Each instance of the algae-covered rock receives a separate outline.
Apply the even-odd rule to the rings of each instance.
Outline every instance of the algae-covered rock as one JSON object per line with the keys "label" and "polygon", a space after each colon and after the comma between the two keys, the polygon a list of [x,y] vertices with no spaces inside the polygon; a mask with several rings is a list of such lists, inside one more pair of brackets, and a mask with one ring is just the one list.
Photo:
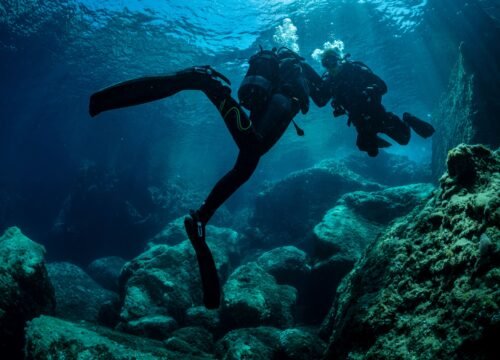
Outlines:
{"label": "algae-covered rock", "polygon": [[126,262],[123,258],[115,256],[106,257],[97,259],[93,261],[88,265],[87,270],[88,274],[98,283],[103,287],[109,290],[113,291],[118,292],[118,283],[120,274],[122,269]]}
{"label": "algae-covered rock", "polygon": [[209,354],[214,352],[214,343],[213,336],[209,331],[202,327],[184,327],[173,332],[169,338],[164,341],[165,347],[168,349],[190,355],[196,355]]}
{"label": "algae-covered rock", "polygon": [[296,328],[288,329],[281,332],[279,338],[279,346],[278,359],[297,360],[308,360],[321,359],[326,348],[326,343],[323,341],[314,333],[305,329]]}
{"label": "algae-covered rock", "polygon": [[321,359],[325,348],[325,343],[313,332],[308,329],[296,328],[287,329],[282,331],[272,327],[262,327],[246,328],[238,329],[231,331],[216,343],[216,354],[217,358],[227,360],[239,360],[243,359],[254,360],[317,360]]}
{"label": "algae-covered rock", "polygon": [[328,211],[321,222],[314,229],[313,243],[314,247],[314,258],[310,281],[310,286],[307,293],[310,312],[307,316],[313,319],[322,319],[328,311],[334,296],[337,286],[344,276],[350,271],[361,256],[369,243],[376,239],[379,233],[385,229],[389,222],[398,217],[405,215],[430,195],[434,189],[433,185],[423,183],[388,188],[380,191],[370,192],[359,191],[346,194],[337,202],[336,206]]}
{"label": "algae-covered rock", "polygon": [[116,301],[117,295],[109,290],[104,289],[80,268],[73,264],[65,262],[56,262],[47,264],[48,274],[54,287],[57,305],[56,308],[56,315],[63,318],[71,320],[78,320],[97,321],[100,309],[103,304],[109,302]]}
{"label": "algae-covered rock", "polygon": [[278,285],[273,276],[269,275],[264,269],[254,262],[252,262],[239,267],[233,272],[229,278],[223,289],[224,296],[221,311],[221,315],[224,322],[229,326],[241,327],[248,326],[269,325],[282,328],[291,326],[294,321],[292,310],[296,301],[297,293],[296,289],[287,285]]}
{"label": "algae-covered rock", "polygon": [[257,259],[257,263],[266,271],[275,277],[276,281],[280,284],[287,284],[296,287],[300,287],[306,279],[310,272],[310,267],[307,254],[303,251],[293,246],[283,246],[264,253]]}
{"label": "algae-covered rock", "polygon": [[340,161],[351,170],[371,181],[390,186],[398,186],[410,184],[430,182],[432,178],[429,164],[422,163],[418,163],[409,159],[408,157],[384,151],[380,151],[379,155],[374,158],[359,153],[351,154]]}
{"label": "algae-covered rock", "polygon": [[251,221],[252,225],[260,229],[266,236],[265,245],[272,247],[285,244],[292,244],[302,240],[306,235],[321,219],[325,212],[333,206],[340,196],[348,192],[359,190],[381,190],[382,186],[368,180],[350,170],[344,165],[331,160],[322,162],[312,168],[295,172],[283,179],[270,185],[264,190],[258,194],[254,215]]}
{"label": "algae-covered rock", "polygon": [[10,354],[12,360],[21,358],[24,336],[24,326],[27,321],[41,314],[50,314],[54,312],[55,304],[54,290],[48,277],[44,262],[45,249],[22,234],[18,228],[13,227],[6,230],[0,238],[0,354]]}
{"label": "algae-covered rock", "polygon": [[[183,325],[186,311],[191,307],[202,304],[201,284],[196,256],[189,241],[185,240],[173,246],[163,244],[159,245],[152,245],[148,250],[125,265],[121,276],[123,304],[120,315],[123,329],[137,334],[148,335],[135,326],[130,327],[126,324],[148,316],[167,315],[173,318],[178,324]],[[230,262],[231,247],[222,245],[222,239],[215,239],[213,233],[207,235],[207,242],[212,251],[221,282],[223,284],[231,267]],[[230,232],[231,230],[221,230],[220,232]]]}
{"label": "algae-covered rock", "polygon": [[217,332],[221,325],[220,314],[218,310],[210,310],[203,306],[194,306],[187,309],[184,320],[185,325],[190,326],[196,326],[203,327],[213,332]]}
{"label": "algae-covered rock", "polygon": [[[242,244],[243,237],[236,231],[230,228],[207,225],[206,230],[207,241],[211,247],[223,249],[226,256],[228,256],[231,261],[235,261],[239,260]],[[150,245],[164,244],[172,246],[178,245],[187,239],[186,232],[184,226],[184,217],[180,217],[167,224],[158,234],[151,239]]]}
{"label": "algae-covered rock", "polygon": [[[481,146],[461,146],[449,152],[448,165],[452,170],[441,179],[440,188],[426,204],[418,207],[407,216],[399,219],[379,238],[368,246],[365,254],[339,286],[337,297],[321,332],[330,339],[327,358],[374,359],[491,359],[495,357],[496,344],[500,330],[500,287],[500,156]],[[471,172],[455,168],[453,163],[458,155],[461,163],[469,165],[464,169],[473,169],[474,176],[470,177]]]}
{"label": "algae-covered rock", "polygon": [[218,359],[229,360],[239,360],[243,359],[254,360],[273,360],[277,351],[279,342],[280,330],[272,327],[256,327],[254,328],[247,328],[237,329],[229,332],[220,340],[216,344],[216,355]]}
{"label": "algae-covered rock", "polygon": [[194,360],[213,359],[212,355],[202,355],[186,354],[168,350],[163,346],[162,342],[133,336],[115,331],[102,327],[82,322],[78,324],[47,316],[42,316],[31,321],[28,325],[26,333],[26,360],[51,359],[75,359],[128,360],[132,359],[151,360],[170,359],[175,360],[179,359]]}

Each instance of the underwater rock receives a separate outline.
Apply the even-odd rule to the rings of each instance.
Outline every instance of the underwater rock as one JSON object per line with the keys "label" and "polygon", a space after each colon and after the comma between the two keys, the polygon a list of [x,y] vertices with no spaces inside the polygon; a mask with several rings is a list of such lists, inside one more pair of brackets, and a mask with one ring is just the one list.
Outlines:
{"label": "underwater rock", "polygon": [[311,270],[307,254],[303,251],[293,246],[284,246],[266,252],[257,259],[257,263],[267,272],[273,276],[279,284],[287,284],[299,288],[303,287],[304,283]]}
{"label": "underwater rock", "polygon": [[42,316],[32,320],[28,325],[26,336],[25,360],[52,359],[95,359],[118,360],[140,359],[145,360],[178,359],[194,360],[213,359],[210,355],[188,355],[166,349],[161,342],[134,336],[115,331],[99,326],[83,322],[75,323],[47,316]]}
{"label": "underwater rock", "polygon": [[[206,228],[206,235],[209,240],[217,246],[224,247],[232,259],[239,259],[242,245],[242,236],[236,231],[229,228],[207,225]],[[150,240],[150,243],[157,244],[177,245],[187,239],[186,232],[184,226],[184,217],[180,217],[167,224],[161,231]]]}
{"label": "underwater rock", "polygon": [[209,330],[213,333],[216,333],[220,327],[221,324],[219,311],[206,309],[205,306],[196,306],[187,308],[185,316],[185,325],[190,326],[195,326],[202,327]]}
{"label": "underwater rock", "polygon": [[256,262],[251,262],[241,266],[231,274],[223,288],[224,295],[221,308],[221,318],[225,325],[231,328],[238,327],[269,325],[284,328],[291,326],[294,322],[293,313],[293,307],[296,301],[297,293],[296,289],[287,285],[278,285],[274,277],[270,275],[260,266]]}
{"label": "underwater rock", "polygon": [[364,154],[353,154],[348,156],[341,161],[346,167],[369,180],[390,186],[397,186],[418,183],[431,182],[432,176],[429,165],[415,162],[411,160],[406,156],[390,153],[382,150],[376,158],[368,157]]}
{"label": "underwater rock", "polygon": [[314,260],[308,289],[306,293],[308,297],[309,309],[312,313],[308,314],[308,318],[319,320],[323,318],[331,305],[337,286],[344,276],[350,271],[361,256],[367,245],[375,239],[380,232],[384,230],[388,223],[398,217],[403,216],[413,209],[429,196],[435,188],[432,184],[423,183],[394,187],[374,192],[366,192],[360,191],[346,194],[337,202],[336,206],[327,212],[322,221],[315,227],[313,240],[314,248],[313,256]]}
{"label": "underwater rock", "polygon": [[326,345],[316,334],[308,329],[302,328],[295,328],[287,329],[282,331],[272,327],[262,327],[242,328],[231,331],[216,343],[216,354],[217,358],[231,360],[241,359],[264,360],[274,360],[278,359],[287,360],[317,360],[321,359]]}
{"label": "underwater rock", "polygon": [[11,359],[21,359],[24,340],[24,328],[26,321],[42,314],[52,314],[55,309],[55,299],[54,290],[47,274],[44,262],[45,250],[43,246],[34,242],[22,234],[18,228],[10,227],[0,238],[0,353],[4,355],[9,354]]}
{"label": "underwater rock", "polygon": [[178,328],[178,324],[172,317],[163,315],[149,315],[124,323],[120,323],[117,327],[117,330],[128,332],[134,334],[142,335],[152,339],[163,340],[167,338],[171,332]]}
{"label": "underwater rock", "polygon": [[277,346],[279,342],[280,330],[272,327],[262,327],[246,328],[238,329],[231,331],[216,343],[216,356],[218,359],[231,360],[241,359],[262,360],[273,360],[277,350]]}
{"label": "underwater rock", "polygon": [[322,328],[322,334],[330,339],[327,358],[334,359],[350,357],[354,359],[382,358],[387,359],[495,359],[500,326],[499,315],[500,305],[500,196],[500,154],[474,146],[461,146],[450,152],[449,162],[458,152],[467,159],[460,160],[473,165],[475,176],[472,182],[463,183],[458,173],[446,174],[441,178],[440,188],[426,204],[421,205],[405,217],[400,218],[375,241],[369,245],[365,253],[353,270],[340,284],[336,299]]}
{"label": "underwater rock", "polygon": [[251,222],[253,226],[259,228],[262,233],[266,235],[265,246],[273,247],[285,244],[295,244],[304,240],[307,234],[321,219],[325,212],[333,206],[340,196],[345,193],[357,190],[369,191],[382,189],[382,186],[366,179],[350,170],[344,165],[332,160],[322,162],[311,168],[293,173],[281,180],[268,186],[269,187],[257,195],[255,211]]}
{"label": "underwater rock", "polygon": [[318,335],[305,329],[297,328],[283,330],[279,337],[279,348],[277,358],[291,360],[308,360],[321,359],[326,348],[326,343],[319,338]]}
{"label": "underwater rock", "polygon": [[[152,245],[150,249],[126,264],[122,271],[122,275],[120,280],[123,303],[120,315],[122,323],[121,327],[136,334],[147,335],[141,332],[136,332],[126,324],[146,316],[163,315],[170,316],[183,326],[186,311],[194,305],[202,305],[201,283],[198,266],[195,254],[189,241],[186,240],[174,246],[164,245]],[[207,241],[212,251],[222,285],[227,277],[230,269],[229,249],[218,245],[221,239],[215,240],[207,231]]]}
{"label": "underwater rock", "polygon": [[118,282],[121,271],[126,262],[124,259],[116,256],[112,256],[94,260],[88,265],[87,270],[88,273],[98,284],[107,289],[118,293]]}
{"label": "underwater rock", "polygon": [[56,304],[56,315],[63,318],[71,320],[85,320],[93,322],[97,322],[101,306],[105,303],[116,301],[117,294],[104,289],[80,268],[73,264],[65,262],[56,262],[47,264],[47,271],[55,290]]}
{"label": "underwater rock", "polygon": [[164,342],[166,348],[171,350],[190,355],[199,355],[213,353],[214,351],[214,340],[212,335],[209,331],[202,327],[184,327],[173,332],[170,337],[166,340]]}
{"label": "underwater rock", "polygon": [[[484,19],[479,21],[476,14],[470,14],[476,6],[469,6],[464,3],[461,7],[458,3],[453,5],[461,8],[455,13],[463,16],[462,20],[467,26],[471,26],[470,21],[475,21],[475,31],[468,34],[461,34],[457,41],[457,48],[459,44],[458,58],[449,78],[449,86],[433,116],[436,132],[433,136],[432,150],[432,170],[434,178],[438,178],[445,170],[445,161],[448,150],[462,143],[469,144],[483,143],[493,147],[500,146],[500,126],[497,120],[500,109],[500,88],[497,76],[492,75],[495,70],[498,74],[498,63],[500,63],[500,52],[496,43],[500,35],[499,25],[493,25]],[[453,16],[455,12],[451,11],[447,14]],[[484,38],[477,38],[480,33]],[[478,26],[485,27],[480,31]],[[463,27],[456,27],[463,31]]]}

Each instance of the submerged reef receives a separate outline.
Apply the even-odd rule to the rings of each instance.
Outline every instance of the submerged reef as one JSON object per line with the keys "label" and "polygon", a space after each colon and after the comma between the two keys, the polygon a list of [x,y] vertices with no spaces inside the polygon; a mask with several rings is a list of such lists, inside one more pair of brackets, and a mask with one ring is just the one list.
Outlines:
{"label": "submerged reef", "polygon": [[[184,232],[182,218],[170,221],[150,242],[144,252],[129,261],[114,257],[95,259],[85,270],[73,264],[60,262],[44,265],[44,249],[11,227],[0,240],[0,289],[5,295],[0,299],[1,349],[16,359],[167,359],[252,359],[275,360],[356,359],[491,359],[496,334],[500,333],[500,196],[500,154],[480,145],[461,145],[448,153],[447,172],[440,180],[439,187],[425,183],[388,187],[369,181],[338,163],[324,163],[319,167],[296,173],[275,184],[281,197],[288,191],[297,195],[298,177],[307,180],[316,171],[326,183],[347,185],[333,190],[330,200],[314,198],[310,203],[300,200],[309,210],[304,213],[303,241],[296,246],[279,244],[283,239],[277,230],[269,234],[270,244],[254,243],[254,233],[213,226],[207,226],[207,241],[214,254],[222,288],[221,308],[213,310],[203,308],[200,280],[195,254]],[[256,225],[263,227],[272,225],[266,218]],[[335,168],[342,170],[339,175],[324,174]],[[274,235],[281,241],[271,241]]]}
{"label": "submerged reef", "polygon": [[382,189],[384,187],[352,171],[345,165],[333,160],[325,160],[311,168],[295,172],[281,180],[270,185],[257,195],[255,210],[251,224],[265,234],[266,239],[264,243],[270,247],[297,243],[303,241],[306,236],[321,219],[324,213],[333,206],[340,196],[347,192],[359,190],[373,191]]}
{"label": "submerged reef", "polygon": [[47,274],[44,262],[45,249],[22,234],[18,228],[11,227],[0,238],[0,352],[3,356],[8,355],[10,359],[22,359],[22,349],[24,341],[24,328],[26,321],[43,313],[53,314],[55,307],[55,299],[54,290]]}
{"label": "submerged reef", "polygon": [[386,232],[370,245],[354,269],[340,284],[335,302],[322,327],[322,335],[330,339],[326,359],[493,359],[500,330],[500,154],[479,145],[471,146],[461,145],[449,152],[447,163],[448,171],[440,180],[440,187],[427,203],[418,207],[407,216],[396,221]]}

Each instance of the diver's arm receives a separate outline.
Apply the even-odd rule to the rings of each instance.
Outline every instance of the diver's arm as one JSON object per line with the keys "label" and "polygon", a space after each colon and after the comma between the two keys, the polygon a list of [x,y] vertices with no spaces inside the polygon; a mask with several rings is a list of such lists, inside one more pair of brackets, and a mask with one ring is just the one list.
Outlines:
{"label": "diver's arm", "polygon": [[326,105],[331,97],[327,84],[321,77],[308,63],[302,62],[302,68],[305,75],[309,83],[310,87],[310,96],[315,104],[319,107],[322,107]]}

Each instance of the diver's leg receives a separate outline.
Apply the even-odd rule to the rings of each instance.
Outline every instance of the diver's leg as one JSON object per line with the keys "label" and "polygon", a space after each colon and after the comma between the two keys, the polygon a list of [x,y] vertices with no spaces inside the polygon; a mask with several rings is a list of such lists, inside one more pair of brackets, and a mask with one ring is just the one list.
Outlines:
{"label": "diver's leg", "polygon": [[220,285],[214,260],[209,248],[205,241],[205,226],[217,209],[244,183],[248,180],[256,168],[259,160],[260,156],[252,152],[240,151],[234,168],[225,175],[215,186],[206,200],[198,211],[193,211],[190,215],[185,218],[184,223],[186,231],[196,254],[203,288],[203,302],[208,309],[218,308],[220,304]]}
{"label": "diver's leg", "polygon": [[386,134],[393,139],[400,145],[408,145],[411,135],[410,128],[407,123],[402,121],[398,116],[390,112],[385,112],[385,113],[381,122],[380,129],[379,131]]}
{"label": "diver's leg", "polygon": [[168,97],[182,90],[204,90],[211,89],[211,93],[230,94],[230,89],[216,78],[220,78],[227,80],[224,76],[206,65],[201,67],[192,67],[169,75],[144,77],[122,82],[99,91],[91,95],[89,106],[89,112],[91,116],[95,116],[104,111],[146,103]]}
{"label": "diver's leg", "polygon": [[240,187],[249,179],[255,170],[261,156],[256,152],[245,150],[241,150],[234,166],[229,172],[218,181],[205,201],[197,212],[200,220],[205,224],[208,222],[218,208]]}
{"label": "diver's leg", "polygon": [[288,97],[281,94],[274,94],[270,100],[266,110],[262,115],[254,118],[254,125],[257,132],[260,136],[260,141],[258,145],[260,154],[263,154],[270,150],[282,136],[296,114],[299,110],[299,105]]}

